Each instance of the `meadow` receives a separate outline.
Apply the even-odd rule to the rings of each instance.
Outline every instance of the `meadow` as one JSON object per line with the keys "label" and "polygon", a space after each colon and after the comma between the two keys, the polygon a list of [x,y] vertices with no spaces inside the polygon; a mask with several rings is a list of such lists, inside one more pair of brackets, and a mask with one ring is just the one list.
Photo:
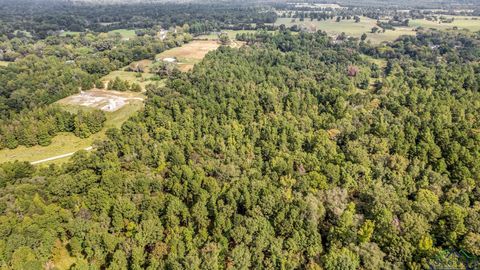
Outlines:
{"label": "meadow", "polygon": [[[136,36],[136,32],[135,34],[136,29],[116,29],[118,30],[114,30],[104,33],[106,34],[113,35],[118,34],[124,39],[128,39],[135,38]],[[60,36],[65,36],[69,35],[74,36],[80,34],[84,32],[70,31],[64,31],[60,33]]]}
{"label": "meadow", "polygon": [[336,19],[322,20],[319,21],[306,18],[303,22],[298,19],[293,20],[292,18],[278,18],[274,25],[279,25],[283,24],[287,27],[290,27],[294,25],[303,26],[312,31],[324,31],[331,35],[337,35],[344,33],[349,36],[357,37],[359,38],[363,33],[367,34],[367,40],[369,40],[373,43],[380,43],[384,41],[392,41],[401,35],[415,35],[415,31],[411,28],[398,28],[395,30],[388,30],[383,33],[371,33],[371,29],[376,26],[376,20],[364,16],[360,17],[360,22],[356,23],[353,19],[349,20],[342,20],[336,23]]}
{"label": "meadow", "polygon": [[[229,37],[231,40],[235,40],[237,34],[248,33],[254,33],[257,31],[255,30],[222,30],[222,32],[226,33]],[[218,34],[207,34],[203,35],[196,36],[195,39],[200,40],[205,40],[203,39],[212,40],[218,40],[219,38]]]}
{"label": "meadow", "polygon": [[0,61],[0,66],[6,66],[11,62],[4,61]]}
{"label": "meadow", "polygon": [[448,18],[454,18],[453,23],[443,23],[436,21],[431,21],[424,19],[420,19],[410,20],[409,27],[396,27],[395,30],[386,30],[385,32],[377,33],[371,33],[371,29],[377,25],[376,20],[366,17],[359,17],[362,19],[357,24],[353,19],[349,20],[342,20],[336,23],[336,19],[324,20],[317,21],[306,18],[303,22],[298,19],[286,18],[278,18],[274,25],[279,25],[283,24],[288,27],[295,25],[306,27],[309,31],[316,31],[321,30],[326,32],[331,35],[337,35],[342,33],[342,32],[349,36],[360,37],[364,32],[367,36],[367,39],[376,44],[386,41],[393,41],[402,35],[415,35],[417,27],[430,28],[441,30],[450,30],[455,27],[471,31],[480,31],[480,17],[458,16],[445,16]]}
{"label": "meadow", "polygon": [[462,29],[474,32],[476,31],[480,31],[480,17],[462,16],[444,16],[447,18],[454,18],[453,22],[449,23],[444,23],[437,21],[431,21],[423,19],[411,20],[409,26],[414,27],[433,28],[439,30],[453,30],[454,27],[457,27],[458,29]]}
{"label": "meadow", "polygon": [[127,29],[116,29],[118,30],[113,30],[106,33],[111,34],[120,34],[122,38],[127,39],[135,38],[136,36],[135,30]]}
{"label": "meadow", "polygon": [[179,69],[184,72],[188,71],[193,68],[194,65],[202,60],[208,52],[212,51],[217,49],[220,45],[217,41],[213,40],[195,40],[180,47],[174,48],[161,53],[156,56],[156,59],[171,58],[176,58],[178,62],[177,64]]}

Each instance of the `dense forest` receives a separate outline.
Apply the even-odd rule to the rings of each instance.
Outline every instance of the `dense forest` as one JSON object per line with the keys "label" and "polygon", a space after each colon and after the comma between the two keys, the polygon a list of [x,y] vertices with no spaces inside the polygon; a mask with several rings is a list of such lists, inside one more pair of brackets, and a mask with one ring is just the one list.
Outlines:
{"label": "dense forest", "polygon": [[[72,269],[414,269],[429,268],[435,255],[444,249],[461,249],[472,256],[480,256],[480,34],[424,32],[415,37],[404,37],[390,44],[375,46],[351,39],[336,43],[323,32],[292,34],[289,30],[272,34],[264,32],[247,37],[250,45],[237,49],[222,47],[211,53],[189,73],[173,73],[164,87],[151,85],[148,89],[148,99],[144,109],[117,129],[107,131],[108,139],[98,143],[94,152],[79,151],[63,166],[35,167],[22,161],[0,164],[0,265],[6,269],[37,269],[54,264],[60,250],[66,249],[68,257],[76,259]],[[451,256],[449,264],[461,264]]]}

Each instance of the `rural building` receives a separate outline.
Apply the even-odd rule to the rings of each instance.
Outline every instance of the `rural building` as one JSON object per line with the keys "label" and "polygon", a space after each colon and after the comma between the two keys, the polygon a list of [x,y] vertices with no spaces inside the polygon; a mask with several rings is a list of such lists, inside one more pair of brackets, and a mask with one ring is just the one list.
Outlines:
{"label": "rural building", "polygon": [[165,30],[163,29],[157,33],[157,37],[161,40],[163,40],[167,37],[168,31],[169,30]]}
{"label": "rural building", "polygon": [[173,63],[177,62],[177,59],[170,57],[166,57],[168,58],[163,58],[162,61],[165,62],[169,63]]}

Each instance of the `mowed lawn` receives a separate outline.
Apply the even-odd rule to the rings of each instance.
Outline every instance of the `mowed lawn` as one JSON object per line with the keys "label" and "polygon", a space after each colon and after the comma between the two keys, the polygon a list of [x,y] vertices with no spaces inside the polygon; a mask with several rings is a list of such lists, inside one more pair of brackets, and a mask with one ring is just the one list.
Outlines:
{"label": "mowed lawn", "polygon": [[194,65],[202,60],[208,52],[212,51],[217,49],[220,45],[217,41],[213,40],[195,40],[182,46],[165,51],[161,53],[156,56],[157,59],[170,58],[176,58],[178,61],[178,68],[182,71],[186,72],[193,68]]}

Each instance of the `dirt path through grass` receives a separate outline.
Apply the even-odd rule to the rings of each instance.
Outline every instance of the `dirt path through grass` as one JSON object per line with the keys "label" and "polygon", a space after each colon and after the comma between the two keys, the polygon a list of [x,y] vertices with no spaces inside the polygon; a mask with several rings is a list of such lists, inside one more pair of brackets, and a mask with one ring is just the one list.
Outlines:
{"label": "dirt path through grass", "polygon": [[[72,153],[69,153],[52,157],[36,161],[31,162],[32,165],[34,165],[42,163],[59,159],[69,157],[75,154],[75,152],[70,152]],[[93,147],[89,146],[91,147],[84,148],[83,150],[89,151],[93,149]]]}

